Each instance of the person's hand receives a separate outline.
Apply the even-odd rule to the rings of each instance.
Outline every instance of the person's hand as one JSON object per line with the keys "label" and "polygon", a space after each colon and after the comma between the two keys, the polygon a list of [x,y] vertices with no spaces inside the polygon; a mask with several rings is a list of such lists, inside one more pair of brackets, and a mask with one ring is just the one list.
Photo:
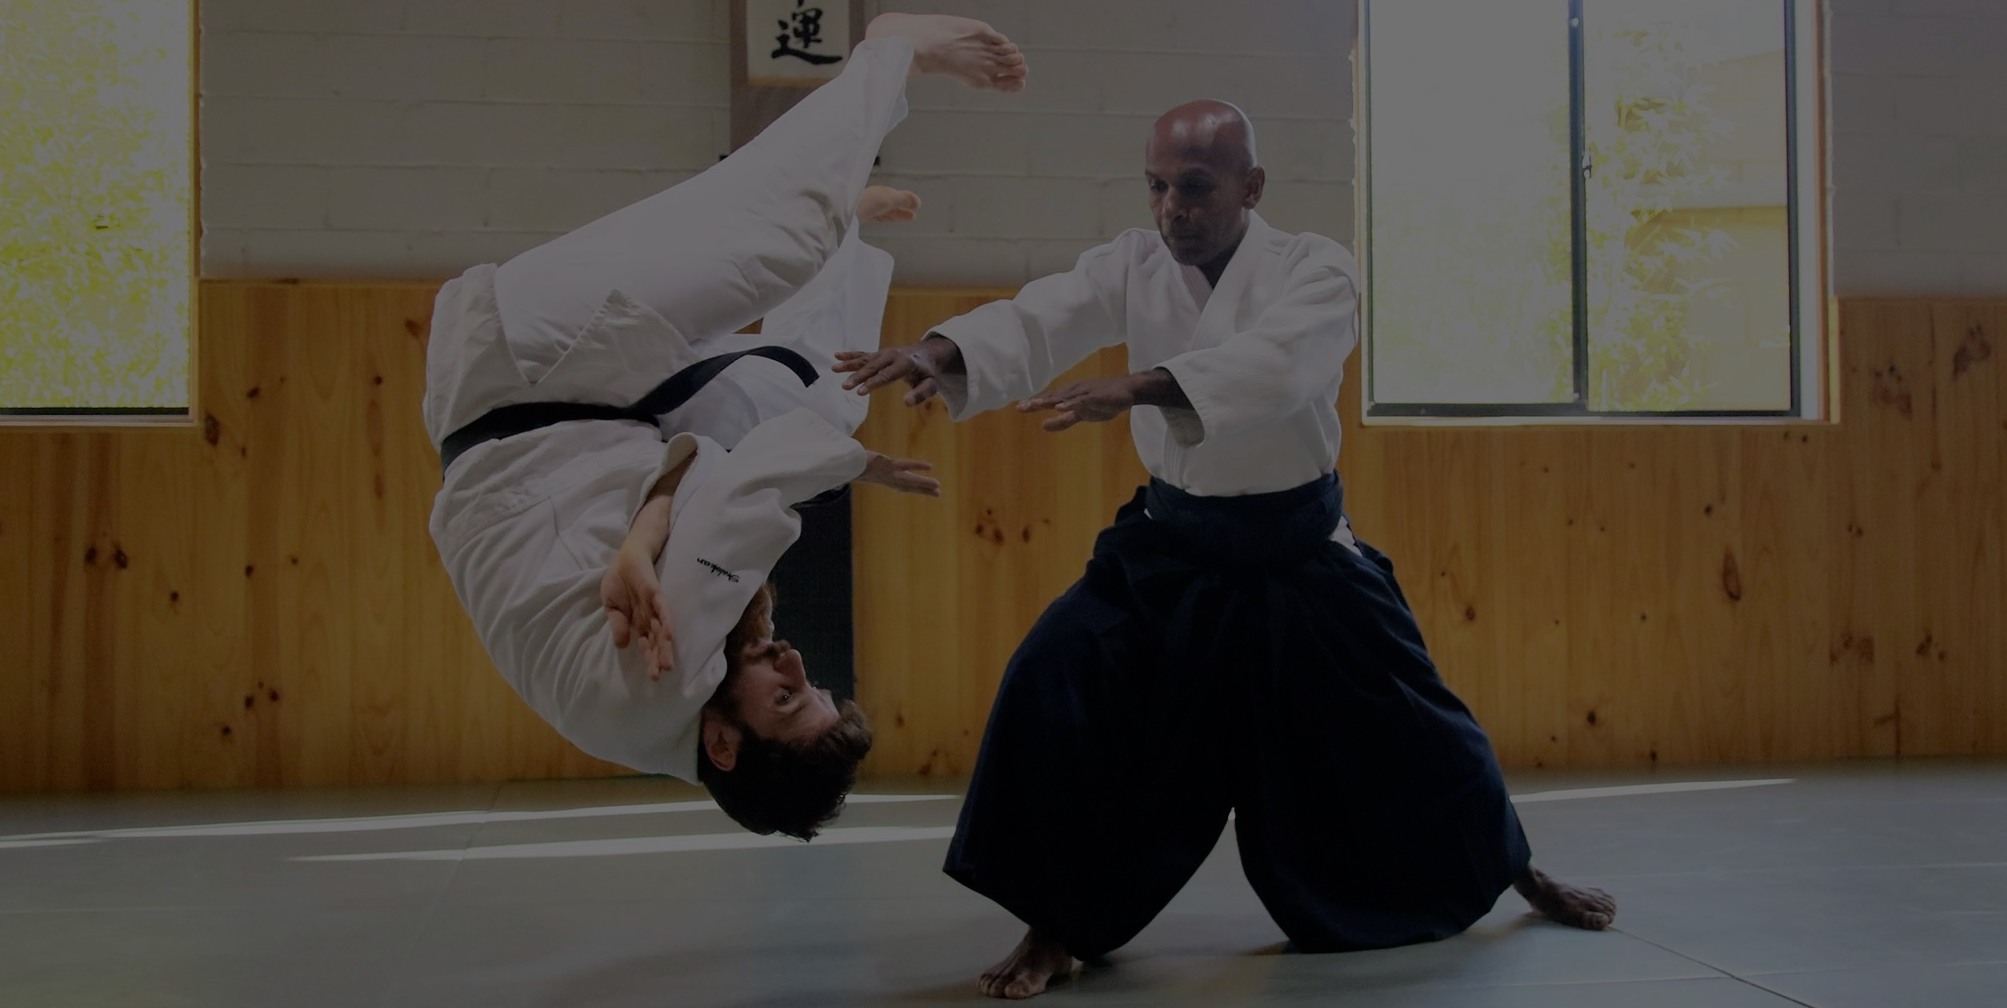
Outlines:
{"label": "person's hand", "polygon": [[834,372],[851,374],[842,387],[867,395],[895,381],[904,381],[912,388],[903,399],[907,406],[917,406],[938,394],[938,378],[955,370],[960,360],[959,348],[950,340],[936,337],[910,345],[883,349],[874,353],[843,351],[838,353]]}
{"label": "person's hand", "polygon": [[1137,380],[1134,374],[1076,382],[1060,390],[1044,393],[1017,404],[1020,412],[1056,411],[1056,415],[1044,421],[1043,429],[1054,432],[1063,431],[1081,422],[1103,422],[1112,420],[1137,405]]}
{"label": "person's hand", "polygon": [[652,678],[659,679],[663,673],[673,671],[673,638],[655,567],[651,558],[639,550],[622,549],[601,580],[601,598],[616,646],[623,649],[636,642],[642,647]]}
{"label": "person's hand", "polygon": [[941,485],[938,479],[923,474],[932,470],[931,463],[922,460],[896,459],[873,452],[864,473],[854,481],[880,484],[902,492],[934,497],[940,496]]}

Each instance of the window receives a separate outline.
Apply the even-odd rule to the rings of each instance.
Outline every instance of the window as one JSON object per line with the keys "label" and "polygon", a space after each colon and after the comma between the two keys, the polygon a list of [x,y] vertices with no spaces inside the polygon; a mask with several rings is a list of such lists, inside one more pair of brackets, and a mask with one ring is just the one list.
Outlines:
{"label": "window", "polygon": [[0,416],[188,415],[194,281],[194,4],[161,0],[10,0],[0,8],[0,35],[8,40],[0,63],[0,172],[7,193],[0,218]]}
{"label": "window", "polygon": [[1825,408],[1826,301],[1817,8],[1808,0],[1360,0],[1361,257],[1365,272],[1365,368],[1367,419],[1818,418]]}

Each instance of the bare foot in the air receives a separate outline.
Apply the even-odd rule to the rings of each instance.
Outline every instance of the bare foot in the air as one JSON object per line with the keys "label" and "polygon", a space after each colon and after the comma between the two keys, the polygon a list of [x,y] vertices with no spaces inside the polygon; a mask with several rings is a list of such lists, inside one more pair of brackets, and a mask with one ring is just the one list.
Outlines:
{"label": "bare foot in the air", "polygon": [[984,995],[995,998],[1016,999],[1029,998],[1045,991],[1050,982],[1071,976],[1076,961],[1056,942],[1031,929],[1008,957],[984,973],[979,982],[979,989]]}
{"label": "bare foot in the air", "polygon": [[857,205],[857,215],[860,221],[876,223],[887,223],[911,221],[916,218],[921,202],[918,196],[911,192],[880,185],[874,185],[864,188]]}
{"label": "bare foot in the air", "polygon": [[1574,886],[1554,879],[1530,865],[1525,874],[1514,882],[1514,887],[1538,913],[1560,924],[1590,930],[1602,930],[1610,926],[1616,915],[1616,903],[1608,893],[1600,889]]}
{"label": "bare foot in the air", "polygon": [[951,76],[973,87],[1008,92],[1020,91],[1025,87],[1026,65],[1022,52],[1009,39],[982,21],[955,16],[888,13],[877,16],[867,28],[866,38],[903,37],[913,45],[915,74],[941,74]]}

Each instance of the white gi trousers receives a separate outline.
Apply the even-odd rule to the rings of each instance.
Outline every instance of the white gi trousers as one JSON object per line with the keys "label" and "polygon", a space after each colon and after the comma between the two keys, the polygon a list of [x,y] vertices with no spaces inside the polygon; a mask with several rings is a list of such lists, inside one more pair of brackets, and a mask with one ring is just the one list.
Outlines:
{"label": "white gi trousers", "polygon": [[[891,256],[862,242],[856,232],[855,208],[883,138],[906,114],[904,90],[912,59],[910,42],[877,38],[857,46],[844,73],[810,93],[751,142],[702,174],[514,257],[496,270],[495,293],[504,338],[527,379],[538,383],[574,346],[615,289],[661,317],[700,358],[766,344],[790,347],[824,370],[839,350],[876,350],[893,266]],[[842,389],[840,376],[826,374],[810,389],[777,362],[751,357],[736,364],[683,408],[662,419],[665,430],[701,433],[729,447],[759,422],[806,406],[841,431],[854,432],[863,420],[868,401]],[[603,388],[568,389],[545,384],[537,387],[541,398],[604,397]],[[736,331],[764,318],[759,335]],[[559,369],[583,377],[594,368]]]}

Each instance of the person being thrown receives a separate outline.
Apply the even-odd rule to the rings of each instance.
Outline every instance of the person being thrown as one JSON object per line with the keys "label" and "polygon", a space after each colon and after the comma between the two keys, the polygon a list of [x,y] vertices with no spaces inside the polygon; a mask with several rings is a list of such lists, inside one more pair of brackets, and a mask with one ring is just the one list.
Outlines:
{"label": "person being thrown", "polygon": [[[940,492],[925,463],[870,453],[851,437],[865,415],[854,398],[820,376],[805,356],[877,347],[891,258],[856,237],[857,220],[909,220],[919,209],[914,195],[866,184],[882,139],[905,116],[908,77],[935,73],[1006,93],[1023,90],[1027,65],[1016,45],[978,20],[936,15],[885,14],[875,19],[840,75],[809,94],[747,145],[700,175],[497,265],[476,266],[443,286],[436,300],[427,357],[426,425],[445,470],[429,528],[453,587],[504,679],[540,716],[586,753],[642,771],[704,782],[725,812],[750,830],[810,839],[839,812],[871,737],[861,711],[811,687],[801,654],[774,636],[769,572],[800,531],[796,506],[862,481],[929,496]],[[759,336],[737,332],[764,319]]]}

